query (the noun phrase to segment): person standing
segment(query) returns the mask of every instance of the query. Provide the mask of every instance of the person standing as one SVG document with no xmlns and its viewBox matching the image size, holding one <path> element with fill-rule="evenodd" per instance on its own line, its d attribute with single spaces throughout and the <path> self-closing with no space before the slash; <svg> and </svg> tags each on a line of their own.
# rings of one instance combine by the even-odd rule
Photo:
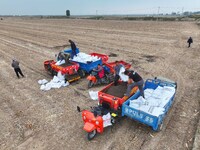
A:
<svg viewBox="0 0 200 150">
<path fill-rule="evenodd" d="M 188 45 L 188 49 L 190 46 L 192 42 L 193 44 L 193 40 L 192 37 L 189 37 L 188 42 L 187 40 Z"/>
<path fill-rule="evenodd" d="M 114 74 L 114 85 L 117 86 L 118 82 L 118 80 L 120 79 L 119 72 L 120 74 L 120 69 L 125 66 L 123 66 L 123 65 L 118 62 L 120 61 L 115 61 L 116 65 L 114 68 L 115 73 Z"/>
<path fill-rule="evenodd" d="M 71 57 L 73 60 L 73 57 L 77 55 L 76 51 L 76 47 L 75 43 L 71 40 L 69 40 L 70 45 L 72 50 L 72 51 L 71 55 L 72 53 Z"/>
<path fill-rule="evenodd" d="M 143 98 L 145 98 L 144 95 L 144 90 L 143 88 L 144 82 L 141 76 L 136 72 L 132 70 L 126 70 L 124 73 L 124 74 L 129 76 L 128 85 L 127 90 L 125 96 L 128 96 L 129 98 L 132 89 L 136 86 L 138 86 L 138 87 L 140 91 L 140 93 Z"/>
<path fill-rule="evenodd" d="M 13 67 L 16 74 L 18 78 L 20 78 L 19 73 L 23 78 L 24 76 L 19 66 L 19 62 L 17 60 L 13 59 L 12 62 L 11 66 Z"/>
</svg>

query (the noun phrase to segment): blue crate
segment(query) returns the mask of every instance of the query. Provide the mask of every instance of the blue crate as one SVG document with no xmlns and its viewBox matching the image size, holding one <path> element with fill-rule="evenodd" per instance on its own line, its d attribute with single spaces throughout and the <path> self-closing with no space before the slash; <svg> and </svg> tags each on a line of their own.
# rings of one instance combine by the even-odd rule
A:
<svg viewBox="0 0 200 150">
<path fill-rule="evenodd" d="M 89 73 L 95 68 L 99 65 L 98 64 L 102 65 L 102 60 L 100 59 L 94 62 L 90 62 L 84 63 L 75 61 L 71 61 L 74 62 L 78 63 L 80 67 L 79 68 L 83 70 L 87 73 Z"/>
<path fill-rule="evenodd" d="M 74 62 L 78 63 L 80 67 L 79 68 L 83 70 L 87 73 L 90 73 L 92 70 L 93 69 L 97 67 L 99 63 L 101 66 L 102 64 L 102 60 L 101 59 L 94 62 L 90 62 L 84 63 L 75 61 L 71 61 Z M 72 52 L 72 50 L 70 49 L 66 49 L 68 50 L 64 50 L 64 53 L 68 53 L 71 54 Z M 78 54 L 80 52 L 78 48 L 77 47 L 76 51 Z"/>
<path fill-rule="evenodd" d="M 71 58 L 71 60 L 74 56 L 73 52 L 72 54 L 72 49 L 66 49 L 68 50 L 63 50 L 64 53 L 69 53 Z M 80 52 L 78 48 L 76 48 L 76 54 L 78 54 Z"/>
<path fill-rule="evenodd" d="M 160 126 L 161 126 L 166 115 L 168 111 L 172 105 L 174 100 L 175 94 L 171 97 L 169 102 L 165 105 L 164 110 L 165 108 L 164 114 L 158 116 L 154 116 L 140 110 L 134 109 L 136 108 L 129 107 L 130 100 L 132 100 L 136 99 L 140 96 L 140 92 L 139 91 L 131 97 L 125 102 L 123 103 L 122 108 L 122 116 L 127 116 L 144 124 L 150 126 L 156 131 L 160 130 Z M 176 88 L 176 83 L 172 82 L 165 81 L 158 79 L 147 79 L 145 83 L 144 89 L 151 88 L 151 89 L 155 89 L 159 86 L 171 86 Z"/>
</svg>

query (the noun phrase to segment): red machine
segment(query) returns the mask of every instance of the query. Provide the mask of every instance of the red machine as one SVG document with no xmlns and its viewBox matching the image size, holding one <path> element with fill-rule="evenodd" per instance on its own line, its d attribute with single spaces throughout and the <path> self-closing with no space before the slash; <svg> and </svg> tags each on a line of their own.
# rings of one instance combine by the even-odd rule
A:
<svg viewBox="0 0 200 150">
<path fill-rule="evenodd" d="M 110 72 L 114 73 L 114 68 L 116 65 L 116 63 L 114 62 L 105 62 L 107 63 L 103 63 L 110 69 Z M 121 61 L 118 62 L 123 65 L 124 65 L 125 69 L 129 69 L 131 66 L 132 65 L 128 63 L 121 60 Z"/>
<path fill-rule="evenodd" d="M 67 74 L 72 75 L 77 72 L 78 68 L 79 70 L 79 65 L 78 63 L 70 62 L 69 64 L 57 65 L 56 66 L 56 62 L 53 60 L 48 60 L 44 62 L 45 71 L 46 70 L 51 72 L 49 73 L 52 73 L 54 75 L 58 73 L 59 71 L 63 74 Z"/>
<path fill-rule="evenodd" d="M 117 117 L 120 117 L 121 113 L 121 108 L 122 104 L 130 97 L 124 96 L 127 86 L 127 83 L 121 82 L 120 81 L 118 86 L 114 86 L 114 83 L 112 83 L 107 86 L 100 91 L 99 92 L 98 94 L 100 106 L 99 104 L 97 107 L 93 107 L 91 111 L 87 110 L 83 110 L 82 113 L 82 118 L 84 122 L 84 127 L 83 129 L 88 133 L 87 136 L 88 140 L 92 140 L 95 137 L 96 133 L 103 133 L 105 127 L 104 122 L 109 120 L 103 120 L 103 116 L 108 114 L 109 112 L 110 114 L 110 120 L 111 124 L 114 124 Z M 138 87 L 134 87 L 136 88 L 133 88 L 131 93 L 130 96 L 131 96 L 137 92 Z M 78 106 L 77 108 L 80 113 L 80 109 Z M 115 90 L 118 89 L 118 91 Z"/>
<path fill-rule="evenodd" d="M 53 60 L 48 60 L 44 62 L 44 66 L 45 70 L 49 72 L 52 76 L 57 74 L 60 71 L 64 76 L 65 74 L 65 77 L 66 81 L 70 82 L 80 79 L 79 70 L 79 64 L 77 63 L 66 60 L 66 63 L 65 63 L 61 65 L 56 65 L 56 62 Z"/>
<path fill-rule="evenodd" d="M 113 82 L 114 78 L 114 67 L 117 65 L 115 64 L 117 63 L 113 62 L 108 63 L 106 58 L 109 58 L 105 56 L 108 56 L 106 55 L 102 55 L 102 59 L 105 58 L 104 60 L 106 60 L 103 65 L 103 67 L 105 71 L 105 75 L 102 79 L 101 78 L 99 82 L 96 77 L 97 75 L 98 74 L 93 71 L 91 73 L 87 78 L 87 80 L 89 80 L 88 84 L 88 88 L 90 88 L 95 85 L 100 84 L 98 85 L 103 84 L 107 84 Z M 121 61 L 118 62 L 123 65 L 124 65 L 125 69 L 129 69 L 131 66 L 131 64 L 125 62 L 121 60 Z M 98 56 L 102 54 L 95 53 L 97 57 Z"/>
<path fill-rule="evenodd" d="M 104 54 L 94 53 L 90 53 L 91 56 L 97 56 L 97 57 L 102 59 L 102 62 L 103 64 L 107 62 L 109 58 L 109 56 Z"/>
</svg>

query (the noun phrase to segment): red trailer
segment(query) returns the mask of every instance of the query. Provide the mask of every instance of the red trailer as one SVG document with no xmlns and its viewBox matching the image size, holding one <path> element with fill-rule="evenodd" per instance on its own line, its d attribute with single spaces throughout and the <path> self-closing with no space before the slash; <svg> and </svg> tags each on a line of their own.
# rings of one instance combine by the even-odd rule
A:
<svg viewBox="0 0 200 150">
<path fill-rule="evenodd" d="M 110 70 L 113 74 L 114 72 L 114 68 L 116 65 L 116 63 L 114 62 L 107 62 L 105 63 L 104 63 Z M 132 65 L 122 60 L 121 60 L 117 62 L 121 63 L 120 64 L 124 65 L 125 69 L 129 69 L 131 66 Z"/>
<path fill-rule="evenodd" d="M 90 53 L 91 56 L 97 56 L 97 57 L 102 59 L 102 62 L 103 64 L 107 62 L 109 58 L 109 56 L 104 54 L 94 53 Z"/>
<path fill-rule="evenodd" d="M 119 82 L 118 86 L 114 86 L 114 83 L 112 83 L 107 86 L 100 91 L 99 90 L 98 96 L 99 100 L 99 104 L 97 107 L 93 107 L 91 111 L 87 110 L 83 110 L 82 113 L 82 118 L 84 122 L 84 127 L 83 129 L 88 133 L 87 136 L 88 140 L 92 140 L 95 137 L 96 133 L 103 133 L 105 127 L 103 116 L 108 114 L 109 112 L 110 116 L 110 120 L 111 124 L 114 124 L 116 119 L 116 117 L 120 117 L 121 115 L 121 108 L 123 103 L 130 97 L 134 94 L 135 94 L 138 88 L 138 87 L 133 88 L 131 93 L 129 97 L 125 96 L 124 95 L 125 92 L 127 88 L 127 83 L 126 83 L 119 81 Z M 80 111 L 80 109 L 78 106 L 78 111 Z"/>
<path fill-rule="evenodd" d="M 53 60 L 48 60 L 44 62 L 44 66 L 45 70 L 49 72 L 53 77 L 53 75 L 57 75 L 57 74 L 59 71 L 63 74 L 61 75 L 65 75 L 65 77 L 66 81 L 70 82 L 80 79 L 80 76 L 78 72 L 79 68 L 79 64 L 74 62 L 71 62 L 60 65 L 56 65 L 56 62 Z"/>
</svg>

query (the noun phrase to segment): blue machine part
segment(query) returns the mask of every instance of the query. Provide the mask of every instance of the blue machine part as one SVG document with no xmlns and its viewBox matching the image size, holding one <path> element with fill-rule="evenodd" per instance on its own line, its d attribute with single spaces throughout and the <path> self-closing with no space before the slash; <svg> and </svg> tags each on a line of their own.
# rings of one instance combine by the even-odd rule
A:
<svg viewBox="0 0 200 150">
<path fill-rule="evenodd" d="M 69 53 L 72 60 L 74 56 L 73 52 L 72 54 L 72 49 L 71 49 L 64 50 L 64 53 Z M 76 54 L 78 54 L 80 52 L 78 48 L 76 48 Z"/>
<path fill-rule="evenodd" d="M 103 66 L 104 70 L 108 73 L 110 73 L 110 68 L 104 65 Z"/>
<path fill-rule="evenodd" d="M 74 62 L 78 63 L 80 67 L 78 67 L 87 73 L 90 73 L 92 70 L 93 69 L 97 67 L 99 63 L 101 66 L 102 64 L 102 59 L 100 59 L 94 62 L 90 62 L 84 63 L 75 61 L 71 61 Z M 72 50 L 70 49 L 66 49 L 68 50 L 64 50 L 64 53 L 70 53 L 72 59 L 73 57 Z M 77 47 L 76 51 L 78 54 L 80 52 L 78 48 Z"/>
</svg>

